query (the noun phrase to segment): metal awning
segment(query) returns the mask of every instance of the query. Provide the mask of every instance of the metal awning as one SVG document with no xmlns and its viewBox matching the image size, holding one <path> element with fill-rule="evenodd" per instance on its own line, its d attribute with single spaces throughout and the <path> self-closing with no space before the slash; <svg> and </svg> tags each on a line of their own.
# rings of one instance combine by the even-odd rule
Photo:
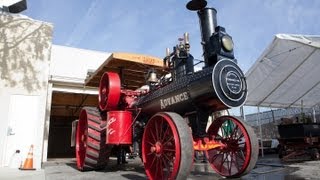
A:
<svg viewBox="0 0 320 180">
<path fill-rule="evenodd" d="M 163 71 L 163 60 L 159 58 L 154 57 L 145 55 L 128 53 L 112 53 L 110 57 L 90 76 L 85 80 L 85 86 L 99 87 L 100 78 L 106 71 L 116 72 L 123 75 L 121 78 L 126 89 L 135 89 L 140 87 L 145 84 L 145 78 L 146 74 L 150 68 L 156 69 L 158 75 L 162 75 L 166 72 Z"/>
<path fill-rule="evenodd" d="M 313 107 L 320 103 L 320 36 L 295 35 L 283 34 L 278 34 L 271 43 L 246 74 L 248 86 L 248 97 L 245 105 L 267 107 L 283 108 L 292 107 L 301 107 L 302 102 L 304 107 Z"/>
</svg>

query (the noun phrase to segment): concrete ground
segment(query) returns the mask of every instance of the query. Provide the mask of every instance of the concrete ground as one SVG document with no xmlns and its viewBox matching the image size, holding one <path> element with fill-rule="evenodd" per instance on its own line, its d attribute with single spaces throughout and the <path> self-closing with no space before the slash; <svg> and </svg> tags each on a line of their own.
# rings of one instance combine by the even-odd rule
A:
<svg viewBox="0 0 320 180">
<path fill-rule="evenodd" d="M 117 166 L 115 158 L 111 158 L 109 165 L 105 170 L 99 171 L 79 172 L 76 168 L 75 159 L 51 159 L 43 165 L 43 169 L 34 171 L 21 171 L 17 169 L 4 168 L 0 168 L 0 179 L 29 180 L 74 180 L 100 180 L 104 179 L 123 180 L 142 180 L 146 179 L 143 166 L 139 158 L 130 159 L 128 164 L 121 166 Z M 293 180 L 300 180 L 304 179 L 311 180 L 320 178 L 320 161 L 296 161 L 288 163 L 282 163 L 277 157 L 277 155 L 268 155 L 265 157 L 259 159 L 257 165 L 249 174 L 237 179 L 250 180 Z M 196 162 L 188 178 L 190 180 L 213 180 L 224 179 L 215 173 L 207 163 Z"/>
<path fill-rule="evenodd" d="M 42 180 L 46 179 L 45 174 L 45 170 L 43 169 L 33 171 L 29 170 L 22 171 L 22 170 L 5 167 L 1 167 L 3 168 L 0 168 L 0 179 L 3 180 Z"/>
</svg>

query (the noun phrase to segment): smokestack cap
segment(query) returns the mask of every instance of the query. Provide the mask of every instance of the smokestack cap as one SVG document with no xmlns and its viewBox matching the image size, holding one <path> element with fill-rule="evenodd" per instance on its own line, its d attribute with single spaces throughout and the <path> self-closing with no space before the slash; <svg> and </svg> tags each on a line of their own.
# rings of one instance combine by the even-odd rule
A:
<svg viewBox="0 0 320 180">
<path fill-rule="evenodd" d="M 207 3 L 207 1 L 205 0 L 192 0 L 188 2 L 186 6 L 188 10 L 195 11 L 201 10 L 202 9 L 206 7 Z"/>
</svg>

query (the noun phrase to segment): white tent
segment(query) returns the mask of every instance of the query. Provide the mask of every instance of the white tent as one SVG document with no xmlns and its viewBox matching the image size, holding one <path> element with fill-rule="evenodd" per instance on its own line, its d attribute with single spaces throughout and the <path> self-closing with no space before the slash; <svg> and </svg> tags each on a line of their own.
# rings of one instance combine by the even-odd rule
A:
<svg viewBox="0 0 320 180">
<path fill-rule="evenodd" d="M 303 107 L 313 107 L 320 103 L 320 36 L 293 35 L 283 34 L 278 34 L 271 43 L 246 74 L 248 86 L 248 97 L 245 105 L 253 106 L 282 108 L 293 107 L 301 107 L 301 103 L 303 103 Z"/>
</svg>

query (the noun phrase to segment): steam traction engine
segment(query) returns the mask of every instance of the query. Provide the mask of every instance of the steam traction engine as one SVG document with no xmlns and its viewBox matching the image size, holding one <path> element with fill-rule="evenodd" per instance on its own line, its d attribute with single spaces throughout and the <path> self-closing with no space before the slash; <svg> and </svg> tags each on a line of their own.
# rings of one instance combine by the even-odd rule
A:
<svg viewBox="0 0 320 180">
<path fill-rule="evenodd" d="M 221 116 L 215 119 L 206 131 L 208 119 L 213 113 L 233 107 L 241 106 L 245 101 L 247 94 L 247 88 L 245 78 L 234 57 L 232 38 L 225 31 L 223 27 L 217 26 L 215 8 L 206 8 L 207 1 L 201 0 L 192 0 L 187 5 L 187 9 L 196 11 L 199 17 L 201 30 L 204 60 L 204 66 L 202 70 L 194 72 L 194 57 L 189 53 L 190 47 L 188 34 L 186 33 L 178 45 L 174 47 L 172 53 L 167 48 L 167 54 L 163 61 L 163 68 L 145 68 L 150 66 L 140 63 L 118 62 L 117 66 L 102 75 L 99 86 L 99 108 L 87 107 L 83 108 L 80 115 L 76 133 L 76 150 L 77 166 L 79 170 L 96 169 L 105 167 L 112 148 L 129 146 L 135 141 L 139 143 L 140 152 L 145 168 L 146 173 L 149 179 L 186 179 L 192 167 L 194 155 L 194 150 L 205 151 L 211 166 L 220 176 L 231 177 L 238 177 L 247 173 L 254 167 L 257 160 L 258 152 L 257 140 L 253 130 L 238 118 L 230 116 Z M 139 76 L 140 69 L 146 69 L 144 76 L 145 84 L 142 88 L 134 89 L 128 80 L 132 76 Z M 130 66 L 132 71 L 124 75 Z"/>
</svg>

